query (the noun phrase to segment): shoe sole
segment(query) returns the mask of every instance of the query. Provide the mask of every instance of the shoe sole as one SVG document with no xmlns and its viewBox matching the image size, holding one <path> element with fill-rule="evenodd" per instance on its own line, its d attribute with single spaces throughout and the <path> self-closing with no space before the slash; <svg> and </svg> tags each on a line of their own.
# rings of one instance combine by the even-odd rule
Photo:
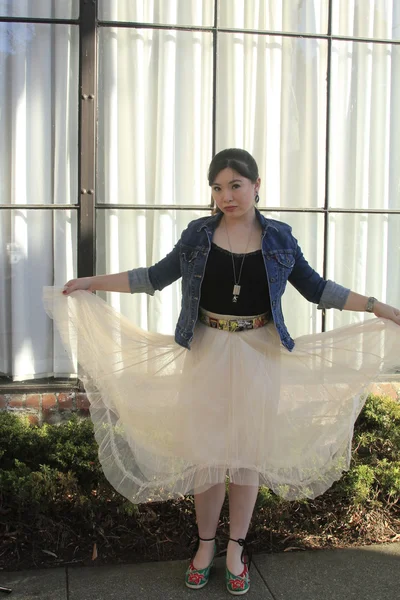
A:
<svg viewBox="0 0 400 600">
<path fill-rule="evenodd" d="M 246 589 L 248 590 L 240 591 L 232 591 L 227 588 L 227 591 L 232 595 L 243 595 L 249 592 L 250 588 Z"/>
<path fill-rule="evenodd" d="M 191 585 L 186 582 L 185 583 L 186 587 L 188 587 L 190 589 L 201 589 L 207 585 L 208 583 L 208 581 L 206 581 L 206 582 L 200 585 Z"/>
</svg>

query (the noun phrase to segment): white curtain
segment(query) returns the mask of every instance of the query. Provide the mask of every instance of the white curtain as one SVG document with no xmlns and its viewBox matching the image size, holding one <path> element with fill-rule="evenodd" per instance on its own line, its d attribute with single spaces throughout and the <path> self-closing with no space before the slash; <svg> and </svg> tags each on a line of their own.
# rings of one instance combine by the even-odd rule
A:
<svg viewBox="0 0 400 600">
<path fill-rule="evenodd" d="M 213 146 L 213 34 L 209 31 L 151 30 L 151 24 L 213 27 L 214 0 L 100 0 L 99 20 L 148 23 L 150 28 L 101 27 L 99 31 L 97 201 L 105 206 L 97 210 L 97 273 L 114 272 L 155 263 L 171 249 L 188 221 L 207 214 L 210 195 L 206 177 Z M 308 261 L 321 273 L 323 268 L 324 218 L 325 195 L 328 39 L 281 36 L 280 32 L 303 34 L 327 34 L 328 0 L 218 0 L 218 28 L 260 30 L 261 34 L 217 31 L 215 141 L 217 150 L 231 146 L 245 147 L 256 157 L 262 180 L 260 207 L 270 216 L 290 223 Z M 0 123 L 6 134 L 0 141 L 1 203 L 76 203 L 77 194 L 77 33 L 74 27 L 34 25 L 34 37 L 30 25 L 0 25 L 0 77 L 11 84 L 0 86 Z M 331 209 L 400 209 L 399 46 L 383 43 L 333 40 L 331 57 L 328 202 Z M 61 284 L 74 273 L 76 257 L 76 213 L 56 212 L 53 224 L 49 212 L 0 211 L 1 276 L 5 291 L 0 300 L 0 370 L 16 378 L 73 372 L 53 337 L 51 325 L 41 313 L 40 286 L 51 283 Z M 328 277 L 355 290 L 400 306 L 400 215 L 331 213 L 328 218 Z M 398 40 L 400 36 L 400 3 L 395 0 L 333 0 L 332 35 Z M 105 294 L 106 300 L 142 327 L 172 334 L 180 307 L 180 282 L 154 296 Z M 293 336 L 321 330 L 321 314 L 289 286 L 283 302 L 287 323 Z M 30 39 L 20 52 L 6 53 L 3 47 L 11 29 L 19 27 Z M 328 329 L 365 318 L 363 313 L 327 311 Z M 44 47 L 38 83 L 30 76 Z M 143 205 L 134 210 L 112 207 L 116 204 Z M 290 208 L 296 212 L 284 212 L 278 208 Z M 20 251 L 23 260 L 13 261 Z"/>
<path fill-rule="evenodd" d="M 76 211 L 62 210 L 25 209 L 24 205 L 72 204 L 77 202 L 78 134 L 78 47 L 79 33 L 76 27 L 63 25 L 0 23 L 0 166 L 0 204 L 9 205 L 12 210 L 0 209 L 0 374 L 11 376 L 16 380 L 68 375 L 75 371 L 43 310 L 41 298 L 43 286 L 62 283 L 76 273 L 76 260 L 77 220 Z M 38 13 L 38 3 L 25 2 L 2 3 L 0 14 L 28 16 L 58 16 L 55 2 L 42 2 Z M 68 16 L 63 10 L 61 16 Z"/>
</svg>

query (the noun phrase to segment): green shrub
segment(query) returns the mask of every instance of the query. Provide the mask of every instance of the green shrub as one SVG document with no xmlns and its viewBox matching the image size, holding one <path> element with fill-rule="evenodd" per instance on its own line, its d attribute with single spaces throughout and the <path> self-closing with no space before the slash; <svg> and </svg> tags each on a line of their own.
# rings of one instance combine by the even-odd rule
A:
<svg viewBox="0 0 400 600">
<path fill-rule="evenodd" d="M 80 419 L 75 416 L 68 422 L 58 425 L 31 426 L 27 418 L 8 412 L 0 412 L 0 504 L 7 509 L 17 512 L 29 510 L 35 514 L 49 514 L 62 510 L 68 510 L 73 506 L 81 509 L 85 506 L 88 511 L 92 511 L 92 505 L 98 509 L 111 498 L 119 497 L 105 478 L 98 460 L 96 442 L 94 438 L 92 422 L 88 419 Z"/>
<path fill-rule="evenodd" d="M 58 425 L 31 426 L 28 420 L 9 412 L 0 412 L 0 499 L 9 506 L 23 507 L 30 504 L 37 510 L 51 510 L 55 503 L 73 503 L 82 507 L 98 506 L 112 500 L 118 503 L 122 512 L 134 515 L 135 511 L 131 504 L 117 493 L 106 480 L 99 464 L 92 422 L 88 419 L 80 419 L 76 416 L 66 423 Z M 394 505 L 400 501 L 400 405 L 389 398 L 371 395 L 367 399 L 355 427 L 353 460 L 350 469 L 333 488 L 343 502 L 362 506 L 371 502 Z M 283 508 L 282 500 L 266 488 L 261 488 L 257 502 L 258 509 L 279 510 Z"/>
<path fill-rule="evenodd" d="M 356 427 L 355 446 L 368 449 L 371 456 L 375 458 L 385 458 L 393 460 L 400 460 L 400 404 L 388 397 L 382 396 L 370 395 L 367 399 L 363 409 L 357 421 Z"/>
<path fill-rule="evenodd" d="M 193 497 L 162 503 L 134 505 L 118 494 L 106 480 L 99 464 L 92 423 L 89 419 L 80 420 L 75 417 L 65 424 L 31 427 L 28 420 L 6 412 L 0 412 L 0 537 L 2 541 L 0 560 L 0 568 L 34 568 L 88 559 L 92 556 L 95 543 L 102 561 L 187 559 L 187 543 L 196 528 Z M 355 427 L 351 469 L 324 494 L 315 499 L 296 502 L 285 501 L 266 488 L 260 489 L 249 535 L 254 551 L 281 551 L 287 547 L 319 547 L 389 541 L 399 526 L 400 490 L 400 407 L 390 399 L 370 395 Z M 222 508 L 218 532 L 219 537 L 229 537 L 229 502 L 227 497 Z"/>
<path fill-rule="evenodd" d="M 97 445 L 94 438 L 92 422 L 88 419 L 80 419 L 74 415 L 68 422 L 58 425 L 44 425 L 40 427 L 32 427 L 27 418 L 18 416 L 13 413 L 4 412 L 0 414 L 0 465 L 3 470 L 13 470 L 15 458 L 32 471 L 37 471 L 44 465 L 65 473 L 72 471 L 80 485 L 89 488 L 103 477 L 97 454 Z"/>
<path fill-rule="evenodd" d="M 284 502 L 281 498 L 272 492 L 269 488 L 265 487 L 261 487 L 257 498 L 256 509 L 272 509 Z"/>
<path fill-rule="evenodd" d="M 396 503 L 400 501 L 400 461 L 390 462 L 386 459 L 384 459 L 378 463 L 374 471 L 376 480 L 378 483 L 382 495 L 388 503 Z"/>
<path fill-rule="evenodd" d="M 374 469 L 370 466 L 366 464 L 359 465 L 356 465 L 345 474 L 342 480 L 342 487 L 346 492 L 347 495 L 355 505 L 364 505 L 375 497 L 375 493 L 374 484 L 375 480 Z"/>
</svg>

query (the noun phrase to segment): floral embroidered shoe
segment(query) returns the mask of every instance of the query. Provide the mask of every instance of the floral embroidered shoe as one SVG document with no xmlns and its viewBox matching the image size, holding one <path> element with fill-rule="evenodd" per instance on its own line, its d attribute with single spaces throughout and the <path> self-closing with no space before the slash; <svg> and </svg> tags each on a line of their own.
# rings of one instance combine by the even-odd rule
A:
<svg viewBox="0 0 400 600">
<path fill-rule="evenodd" d="M 248 550 L 245 540 L 241 538 L 237 540 L 230 538 L 229 539 L 236 542 L 243 547 L 241 558 L 242 562 L 244 566 L 243 572 L 239 575 L 235 575 L 226 568 L 226 587 L 228 592 L 233 595 L 243 595 L 247 593 L 250 588 L 250 584 L 249 571 L 251 563 L 251 557 Z M 247 561 L 244 560 L 244 555 L 246 551 L 247 555 Z"/>
<path fill-rule="evenodd" d="M 185 577 L 185 582 L 186 586 L 192 589 L 201 589 L 208 583 L 211 569 L 213 562 L 216 550 L 216 544 L 214 543 L 213 559 L 210 564 L 206 568 L 202 569 L 196 569 L 193 564 L 193 558 L 186 572 Z M 199 541 L 212 541 L 216 538 L 206 539 L 202 538 L 198 537 Z"/>
</svg>

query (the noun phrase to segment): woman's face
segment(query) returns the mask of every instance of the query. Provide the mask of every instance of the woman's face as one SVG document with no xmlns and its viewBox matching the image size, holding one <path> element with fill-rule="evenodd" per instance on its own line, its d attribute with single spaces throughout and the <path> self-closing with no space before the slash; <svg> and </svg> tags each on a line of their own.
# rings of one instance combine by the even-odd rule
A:
<svg viewBox="0 0 400 600">
<path fill-rule="evenodd" d="M 230 168 L 225 168 L 219 172 L 211 186 L 212 190 L 212 198 L 217 206 L 226 216 L 233 217 L 241 217 L 249 211 L 253 209 L 255 205 L 255 197 L 258 192 L 260 184 L 260 177 L 255 183 Z"/>
</svg>

